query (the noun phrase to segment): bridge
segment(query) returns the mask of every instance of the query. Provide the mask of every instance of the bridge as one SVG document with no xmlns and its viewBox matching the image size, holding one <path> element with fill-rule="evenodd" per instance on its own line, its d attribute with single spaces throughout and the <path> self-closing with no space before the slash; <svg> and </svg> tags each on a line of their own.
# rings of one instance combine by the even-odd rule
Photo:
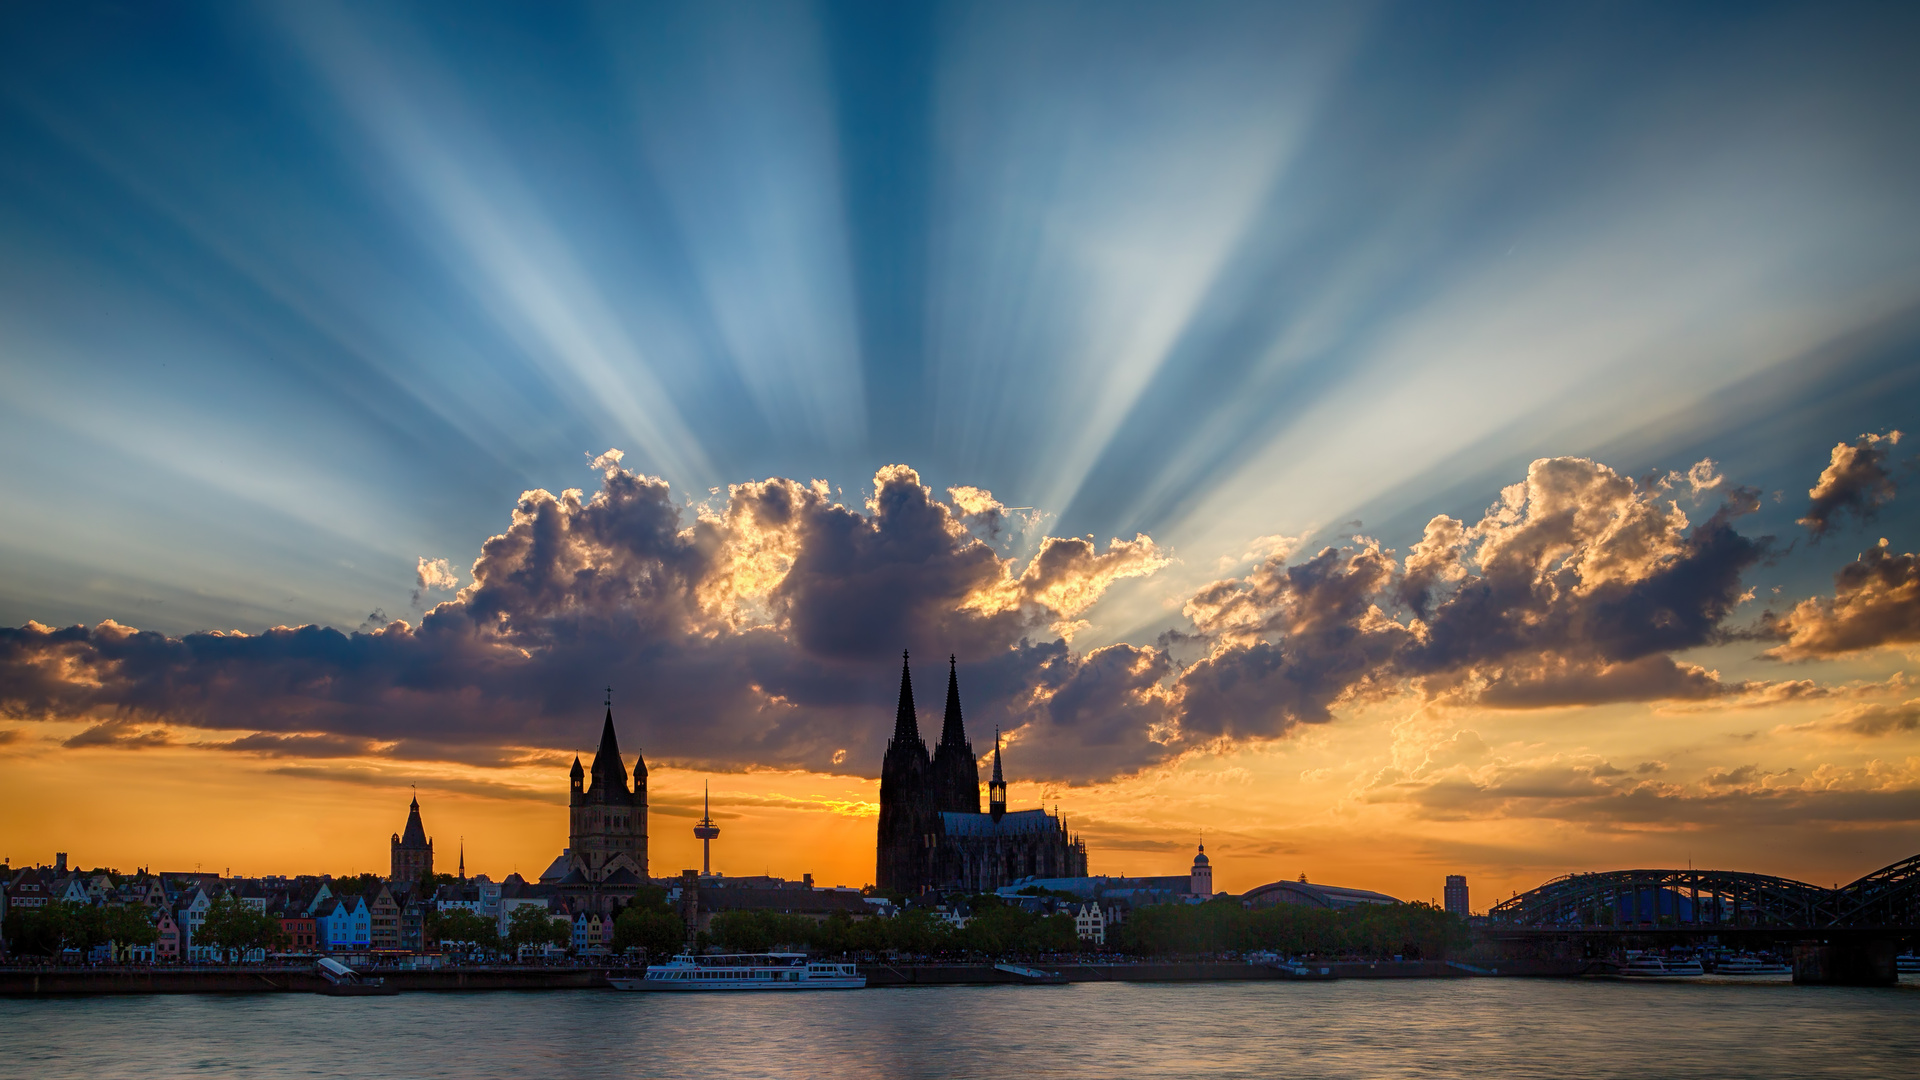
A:
<svg viewBox="0 0 1920 1080">
<path fill-rule="evenodd" d="M 1696 869 L 1638 869 L 1569 874 L 1496 904 L 1490 910 L 1484 932 L 1491 939 L 1511 942 L 1551 940 L 1573 944 L 1626 936 L 1666 938 L 1732 935 L 1736 940 L 1795 946 L 1797 981 L 1886 983 L 1894 978 L 1892 959 L 1900 944 L 1920 936 L 1920 854 L 1872 872 L 1847 885 L 1831 889 L 1787 878 L 1745 872 Z"/>
</svg>

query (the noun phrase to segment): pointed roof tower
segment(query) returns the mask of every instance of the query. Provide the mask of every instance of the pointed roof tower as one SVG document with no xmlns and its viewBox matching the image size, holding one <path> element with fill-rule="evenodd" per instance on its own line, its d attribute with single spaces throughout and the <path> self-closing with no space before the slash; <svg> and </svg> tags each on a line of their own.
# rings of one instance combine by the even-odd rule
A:
<svg viewBox="0 0 1920 1080">
<path fill-rule="evenodd" d="M 591 767 L 592 782 L 589 793 L 599 789 L 604 783 L 610 791 L 615 789 L 624 796 L 628 791 L 625 768 L 618 745 L 609 705 L 606 712 L 601 739 Z"/>
<path fill-rule="evenodd" d="M 409 815 L 400 840 L 401 846 L 408 848 L 424 848 L 429 844 L 424 829 L 416 795 L 411 801 Z"/>
<path fill-rule="evenodd" d="M 940 745 L 961 748 L 967 747 L 957 683 L 957 658 L 950 655 L 950 669 L 945 708 L 945 714 Z"/>
<path fill-rule="evenodd" d="M 989 812 L 996 822 L 1005 814 L 1007 802 L 1007 786 L 1004 780 L 1001 756 L 1000 733 L 996 728 L 994 758 L 992 777 L 988 786 L 989 792 Z"/>
<path fill-rule="evenodd" d="M 911 682 L 909 653 L 903 649 L 903 667 L 896 719 L 896 727 L 893 738 L 895 742 L 920 744 L 924 747 L 919 731 Z"/>
</svg>

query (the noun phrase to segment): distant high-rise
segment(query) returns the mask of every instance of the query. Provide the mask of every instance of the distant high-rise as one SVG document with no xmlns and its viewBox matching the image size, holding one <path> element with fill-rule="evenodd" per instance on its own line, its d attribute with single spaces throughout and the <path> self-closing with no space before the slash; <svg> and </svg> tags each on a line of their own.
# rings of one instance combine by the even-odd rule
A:
<svg viewBox="0 0 1920 1080">
<path fill-rule="evenodd" d="M 1443 906 L 1446 912 L 1466 918 L 1470 913 L 1468 886 L 1464 875 L 1448 875 L 1445 879 Z"/>
</svg>

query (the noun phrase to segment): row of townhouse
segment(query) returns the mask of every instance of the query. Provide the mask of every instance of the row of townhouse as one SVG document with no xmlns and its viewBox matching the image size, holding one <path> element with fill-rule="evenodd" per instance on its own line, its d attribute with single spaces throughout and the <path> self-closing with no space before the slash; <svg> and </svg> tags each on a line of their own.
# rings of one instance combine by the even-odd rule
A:
<svg viewBox="0 0 1920 1080">
<path fill-rule="evenodd" d="M 516 910 L 534 906 L 567 928 L 574 954 L 603 956 L 612 949 L 613 917 L 582 902 L 565 900 L 553 882 L 528 882 L 515 873 L 497 884 L 482 876 L 423 892 L 416 885 L 324 876 L 231 878 L 212 873 L 83 871 L 68 869 L 64 853 L 53 865 L 19 869 L 0 866 L 0 925 L 8 915 L 62 902 L 104 906 L 141 906 L 156 929 L 152 944 L 103 947 L 93 959 L 141 962 L 214 962 L 266 959 L 265 950 L 255 949 L 246 957 L 224 955 L 203 940 L 206 921 L 217 904 L 227 897 L 277 921 L 286 941 L 281 951 L 288 954 L 437 952 L 460 943 L 425 940 L 432 912 L 468 911 L 492 922 L 504 940 Z"/>
</svg>

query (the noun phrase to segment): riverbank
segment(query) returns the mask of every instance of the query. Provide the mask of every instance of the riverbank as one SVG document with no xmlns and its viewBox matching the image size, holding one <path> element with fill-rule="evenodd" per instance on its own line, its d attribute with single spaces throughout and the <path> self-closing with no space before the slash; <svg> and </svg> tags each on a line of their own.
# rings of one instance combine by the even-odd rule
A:
<svg viewBox="0 0 1920 1080">
<path fill-rule="evenodd" d="M 163 994 L 319 993 L 329 985 L 309 967 L 242 966 L 181 968 L 40 968 L 0 970 L 0 996 L 22 997 Z M 449 992 L 608 989 L 610 969 L 593 967 L 543 968 L 501 966 L 369 971 L 401 992 Z M 1282 968 L 1243 962 L 1141 962 L 1135 963 L 1034 965 L 1069 982 L 1218 982 L 1284 980 L 1299 977 Z M 1356 961 L 1316 962 L 1311 969 L 1315 977 L 1342 979 L 1418 979 L 1488 977 L 1572 977 L 1610 972 L 1587 962 L 1517 961 L 1493 969 L 1435 961 Z M 1015 973 L 987 964 L 877 964 L 859 965 L 871 988 L 1012 984 L 1030 981 Z"/>
</svg>

